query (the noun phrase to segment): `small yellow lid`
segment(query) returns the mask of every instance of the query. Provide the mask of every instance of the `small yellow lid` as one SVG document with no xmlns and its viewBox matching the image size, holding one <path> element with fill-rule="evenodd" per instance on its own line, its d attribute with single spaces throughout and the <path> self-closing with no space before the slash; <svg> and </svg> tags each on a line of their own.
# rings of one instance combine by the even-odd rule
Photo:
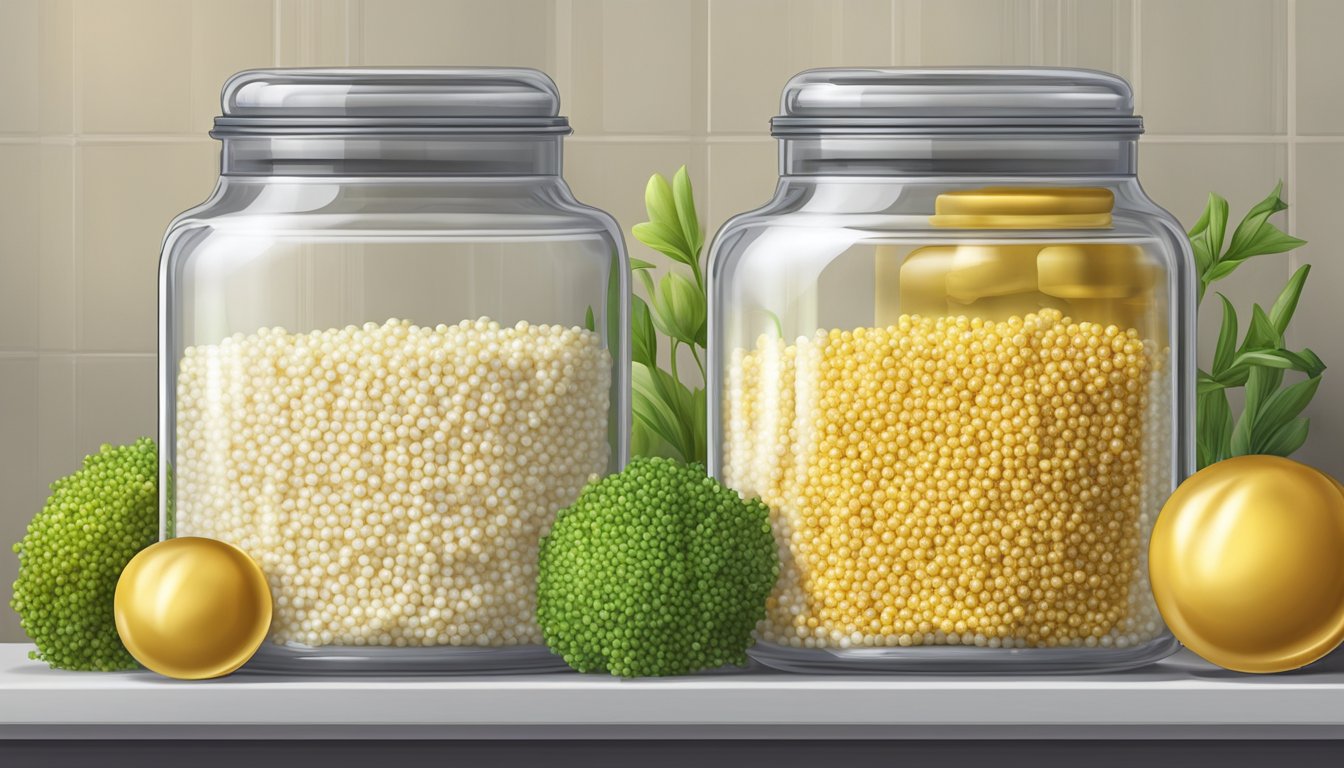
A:
<svg viewBox="0 0 1344 768">
<path fill-rule="evenodd" d="M 935 214 L 929 221 L 938 227 L 980 229 L 1021 229 L 1102 228 L 1111 226 L 1114 195 L 1109 189 L 1090 187 L 986 187 L 981 189 L 961 190 L 940 194 L 935 201 Z"/>
</svg>

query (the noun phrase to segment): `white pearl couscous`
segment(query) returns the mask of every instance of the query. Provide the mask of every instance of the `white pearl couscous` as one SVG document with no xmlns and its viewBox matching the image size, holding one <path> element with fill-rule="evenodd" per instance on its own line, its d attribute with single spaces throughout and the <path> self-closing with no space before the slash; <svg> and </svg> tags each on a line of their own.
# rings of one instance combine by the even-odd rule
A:
<svg viewBox="0 0 1344 768">
<path fill-rule="evenodd" d="M 399 320 L 298 334 L 271 328 L 184 350 L 177 387 L 176 534 L 211 537 L 236 544 L 258 561 L 269 580 L 275 603 L 271 640 L 301 645 L 494 646 L 541 642 L 534 620 L 537 547 L 557 511 L 574 500 L 586 482 L 609 467 L 608 412 L 612 360 L 597 334 L 580 328 L 520 323 L 510 328 L 482 319 L 429 328 Z"/>
<path fill-rule="evenodd" d="M 762 335 L 754 349 L 735 351 L 726 376 L 724 482 L 769 504 L 780 549 L 781 575 L 758 633 L 767 642 L 793 647 L 845 647 L 960 644 L 994 647 L 1131 647 L 1155 636 L 1162 628 L 1147 585 L 1145 546 L 1153 518 L 1171 484 L 1166 351 L 1131 330 L 1070 319 L 1052 308 L 998 322 L 964 317 L 901 316 L 892 327 L 821 331 L 792 343 Z"/>
</svg>

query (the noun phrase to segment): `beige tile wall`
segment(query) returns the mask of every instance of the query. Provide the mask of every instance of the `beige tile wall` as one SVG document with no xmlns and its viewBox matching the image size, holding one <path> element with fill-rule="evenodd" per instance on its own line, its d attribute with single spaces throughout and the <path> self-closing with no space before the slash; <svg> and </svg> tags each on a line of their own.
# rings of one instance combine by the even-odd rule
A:
<svg viewBox="0 0 1344 768">
<path fill-rule="evenodd" d="M 1132 79 L 1150 132 L 1142 142 L 1141 178 L 1152 195 L 1188 224 L 1198 213 L 1208 190 L 1222 191 L 1241 212 L 1282 178 L 1292 207 L 1281 223 L 1312 242 L 1298 253 L 1249 265 L 1226 286 L 1237 302 L 1269 301 L 1298 262 L 1316 262 L 1292 342 L 1311 346 L 1336 366 L 1313 407 L 1314 434 L 1303 456 L 1344 475 L 1344 455 L 1334 449 L 1344 434 L 1344 343 L 1336 295 L 1344 289 L 1343 239 L 1331 229 L 1344 203 L 1344 90 L 1339 87 L 1344 2 L 1331 0 L 489 0 L 4 0 L 0 3 L 0 545 L 15 541 L 45 495 L 45 485 L 103 442 L 122 442 L 154 431 L 155 267 L 162 228 L 175 213 L 205 197 L 214 182 L 217 146 L 206 136 L 224 77 L 243 67 L 368 64 L 486 64 L 538 66 L 555 76 L 577 133 L 568 144 L 566 174 L 582 199 L 613 212 L 627 228 L 643 218 L 641 192 L 647 174 L 688 164 L 697 182 L 710 231 L 732 213 L 764 202 L 774 186 L 775 152 L 766 130 L 784 80 L 800 69 L 819 65 L 1058 64 L 1109 69 Z M 20 638 L 13 614 L 0 609 L 0 641 Z M 0 584 L 13 579 L 14 559 L 0 556 Z"/>
</svg>

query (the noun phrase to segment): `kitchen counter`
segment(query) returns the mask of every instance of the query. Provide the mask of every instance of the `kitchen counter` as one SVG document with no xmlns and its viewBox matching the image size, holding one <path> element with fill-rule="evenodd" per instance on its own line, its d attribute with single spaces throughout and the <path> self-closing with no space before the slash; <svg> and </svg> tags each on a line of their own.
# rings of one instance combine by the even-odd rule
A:
<svg viewBox="0 0 1344 768">
<path fill-rule="evenodd" d="M 759 669 L 679 678 L 627 680 L 569 674 L 516 677 L 324 678 L 242 674 L 205 682 L 176 682 L 147 672 L 77 673 L 56 671 L 26 658 L 28 645 L 0 644 L 0 739 L 518 739 L 923 739 L 1344 739 L 1344 653 L 1297 672 L 1271 676 L 1242 675 L 1215 668 L 1184 652 L 1144 669 L 1106 675 L 981 677 L 881 676 L 818 677 L 777 673 Z"/>
</svg>

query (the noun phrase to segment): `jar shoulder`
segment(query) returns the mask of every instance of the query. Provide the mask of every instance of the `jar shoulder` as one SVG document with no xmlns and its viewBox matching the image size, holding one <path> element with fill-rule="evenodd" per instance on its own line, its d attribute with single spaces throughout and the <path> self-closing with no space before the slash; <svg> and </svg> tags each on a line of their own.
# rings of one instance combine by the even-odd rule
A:
<svg viewBox="0 0 1344 768">
<path fill-rule="evenodd" d="M 604 211 L 578 201 L 562 179 L 549 177 L 538 181 L 511 179 L 452 180 L 288 179 L 262 181 L 222 179 L 208 199 L 174 218 L 165 235 L 165 246 L 182 239 L 184 233 L 207 228 L 216 233 L 303 232 L 341 237 L 343 233 L 406 233 L 492 237 L 506 235 L 547 237 L 594 236 L 609 240 L 623 252 L 621 232 L 616 220 Z"/>
<path fill-rule="evenodd" d="M 828 247 L 837 239 L 851 242 L 901 240 L 929 243 L 965 241 L 968 231 L 936 227 L 930 221 L 938 195 L 951 190 L 1009 184 L 1099 186 L 1111 189 L 1115 196 L 1112 226 L 1102 230 L 1006 230 L 993 232 L 992 236 L 1008 239 L 1113 240 L 1140 240 L 1152 244 L 1153 250 L 1183 271 L 1192 261 L 1188 241 L 1178 220 L 1148 196 L 1136 179 L 1068 180 L 943 179 L 911 181 L 904 178 L 782 178 L 773 197 L 760 207 L 729 218 L 713 237 L 710 250 L 711 270 L 743 258 L 762 256 L 783 244 L 790 248 L 805 248 L 809 242 Z M 971 233 L 978 238 L 991 234 L 983 231 Z"/>
</svg>

